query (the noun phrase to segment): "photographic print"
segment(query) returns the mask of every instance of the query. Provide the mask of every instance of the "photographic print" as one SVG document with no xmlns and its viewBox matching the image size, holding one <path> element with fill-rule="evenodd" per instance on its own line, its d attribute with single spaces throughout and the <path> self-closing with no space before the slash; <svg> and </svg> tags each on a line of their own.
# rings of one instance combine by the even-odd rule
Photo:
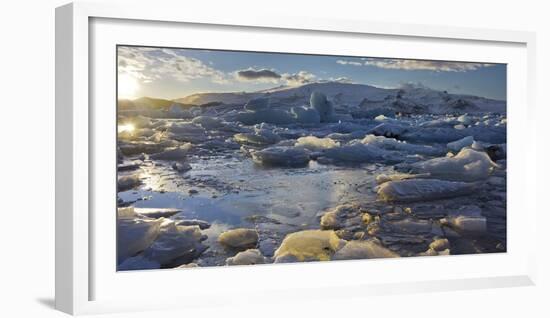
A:
<svg viewBox="0 0 550 318">
<path fill-rule="evenodd" d="M 117 52 L 117 271 L 368 259 L 381 258 L 418 257 L 506 252 L 506 64 L 469 61 L 446 61 L 268 52 L 259 52 L 118 45 Z"/>
</svg>

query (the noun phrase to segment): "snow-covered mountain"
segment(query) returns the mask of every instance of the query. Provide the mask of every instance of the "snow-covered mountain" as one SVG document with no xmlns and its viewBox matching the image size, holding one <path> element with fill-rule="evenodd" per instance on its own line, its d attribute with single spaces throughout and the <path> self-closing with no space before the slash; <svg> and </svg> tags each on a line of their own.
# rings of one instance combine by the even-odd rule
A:
<svg viewBox="0 0 550 318">
<path fill-rule="evenodd" d="M 281 87 L 253 92 L 215 93 L 202 93 L 190 95 L 173 101 L 184 104 L 202 105 L 211 103 L 236 104 L 244 104 L 252 99 L 262 97 L 269 97 L 272 106 L 296 106 L 308 104 L 312 92 L 320 92 L 324 94 L 332 101 L 336 108 L 355 108 L 366 111 L 374 109 L 385 109 L 397 112 L 408 113 L 470 113 L 487 112 L 506 113 L 506 102 L 477 96 L 452 94 L 423 87 L 390 88 L 390 89 L 376 87 L 368 85 L 337 82 L 319 82 L 290 87 Z"/>
</svg>

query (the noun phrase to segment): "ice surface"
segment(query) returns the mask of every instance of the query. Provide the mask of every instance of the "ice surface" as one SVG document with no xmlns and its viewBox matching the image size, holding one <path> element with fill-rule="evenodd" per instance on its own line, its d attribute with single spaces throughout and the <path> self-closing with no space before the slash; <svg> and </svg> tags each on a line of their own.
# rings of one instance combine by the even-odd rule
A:
<svg viewBox="0 0 550 318">
<path fill-rule="evenodd" d="M 270 102 L 269 98 L 257 98 L 249 100 L 244 106 L 244 109 L 251 111 L 265 110 L 265 109 L 269 108 L 270 104 Z"/>
<path fill-rule="evenodd" d="M 274 133 L 270 130 L 266 128 L 262 125 L 255 128 L 253 133 L 243 133 L 235 134 L 234 137 L 235 141 L 241 144 L 253 145 L 254 146 L 262 146 L 274 144 L 280 141 L 282 139 L 278 135 Z"/>
<path fill-rule="evenodd" d="M 477 181 L 487 179 L 491 174 L 497 165 L 490 159 L 487 153 L 467 148 L 463 148 L 456 156 L 450 157 L 444 157 L 436 158 L 425 161 L 414 163 L 410 165 L 412 173 L 428 173 L 431 177 L 440 179 L 460 181 Z"/>
<path fill-rule="evenodd" d="M 258 151 L 252 153 L 252 157 L 255 162 L 262 165 L 267 166 L 298 167 L 307 165 L 310 159 L 309 154 L 305 149 L 296 147 L 274 146 Z"/>
<path fill-rule="evenodd" d="M 203 128 L 209 130 L 215 129 L 219 128 L 223 126 L 223 122 L 218 118 L 207 116 L 199 116 L 194 118 L 191 122 L 196 125 L 200 125 Z"/>
<path fill-rule="evenodd" d="M 138 255 L 133 257 L 128 258 L 123 261 L 117 266 L 117 270 L 121 271 L 130 270 L 137 270 L 154 269 L 158 269 L 161 265 L 157 261 L 148 259 L 142 255 Z"/>
<path fill-rule="evenodd" d="M 326 261 L 331 259 L 332 255 L 344 245 L 345 241 L 339 238 L 334 231 L 312 230 L 306 230 L 289 234 L 285 237 L 279 248 L 276 250 L 274 255 L 276 263 L 298 261 Z"/>
<path fill-rule="evenodd" d="M 410 202 L 413 201 L 427 201 L 448 198 L 470 194 L 477 189 L 477 183 L 472 183 L 460 182 L 432 179 L 407 179 L 409 180 L 393 181 L 387 182 L 380 185 L 377 192 L 380 199 L 386 201 Z"/>
</svg>

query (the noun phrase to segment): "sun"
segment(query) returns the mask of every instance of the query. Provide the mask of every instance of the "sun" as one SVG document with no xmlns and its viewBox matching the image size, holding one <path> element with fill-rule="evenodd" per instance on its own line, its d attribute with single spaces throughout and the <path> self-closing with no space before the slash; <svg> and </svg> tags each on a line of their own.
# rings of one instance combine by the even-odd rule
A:
<svg viewBox="0 0 550 318">
<path fill-rule="evenodd" d="M 118 97 L 121 98 L 131 99 L 134 98 L 136 93 L 139 88 L 139 85 L 137 79 L 130 75 L 126 74 L 123 74 L 118 76 Z"/>
</svg>

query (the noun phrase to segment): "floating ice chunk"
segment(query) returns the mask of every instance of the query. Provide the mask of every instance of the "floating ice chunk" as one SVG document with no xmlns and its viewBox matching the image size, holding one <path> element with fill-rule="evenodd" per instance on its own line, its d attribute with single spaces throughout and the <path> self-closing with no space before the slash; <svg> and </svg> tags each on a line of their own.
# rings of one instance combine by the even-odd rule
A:
<svg viewBox="0 0 550 318">
<path fill-rule="evenodd" d="M 355 164 L 373 162 L 399 162 L 403 160 L 403 156 L 399 155 L 395 152 L 388 151 L 372 145 L 358 143 L 355 144 L 326 149 L 318 160 L 321 162 L 327 162 L 337 164 L 341 163 L 342 164 L 350 163 Z"/>
<path fill-rule="evenodd" d="M 144 250 L 143 254 L 146 258 L 157 261 L 162 265 L 169 264 L 177 259 L 183 263 L 187 263 L 198 257 L 203 252 L 208 248 L 201 243 L 205 239 L 198 226 L 177 226 L 172 222 L 173 225 L 165 226 L 162 230 L 158 237 L 148 248 Z"/>
<path fill-rule="evenodd" d="M 461 131 L 457 130 L 453 128 L 439 128 L 433 128 L 411 129 L 399 136 L 401 137 L 399 138 L 407 141 L 417 143 L 448 143 L 459 139 L 464 137 L 466 135 Z"/>
<path fill-rule="evenodd" d="M 282 139 L 278 135 L 267 129 L 263 128 L 257 128 L 254 133 L 243 133 L 235 134 L 234 137 L 235 141 L 241 144 L 246 144 L 256 146 L 263 146 L 267 145 L 274 144 L 280 141 Z"/>
<path fill-rule="evenodd" d="M 241 249 L 242 248 L 253 247 L 257 244 L 259 237 L 257 231 L 253 229 L 241 228 L 229 230 L 220 234 L 218 238 L 218 242 L 223 245 L 228 247 Z"/>
<path fill-rule="evenodd" d="M 180 172 L 184 172 L 188 171 L 192 169 L 191 165 L 185 162 L 176 162 L 172 164 L 172 168 L 177 171 Z"/>
<path fill-rule="evenodd" d="M 497 165 L 491 160 L 487 153 L 473 150 L 474 149 L 464 148 L 455 156 L 451 157 L 441 157 L 411 164 L 411 173 L 429 173 L 431 177 L 440 179 L 462 181 L 477 181 L 487 179 Z"/>
<path fill-rule="evenodd" d="M 320 220 L 320 225 L 322 229 L 340 229 L 343 225 L 345 221 L 363 212 L 359 205 L 355 204 L 343 204 L 336 207 L 324 213 Z"/>
<path fill-rule="evenodd" d="M 126 259 L 117 266 L 117 270 L 121 271 L 130 270 L 136 270 L 155 269 L 159 269 L 161 264 L 156 261 L 146 258 L 142 255 L 136 255 L 138 256 L 131 257 Z"/>
<path fill-rule="evenodd" d="M 188 154 L 192 147 L 191 143 L 187 143 L 184 145 L 179 147 L 171 148 L 168 149 L 162 152 L 150 155 L 150 159 L 160 160 L 177 161 L 186 159 Z"/>
<path fill-rule="evenodd" d="M 284 110 L 280 109 L 273 109 L 269 108 L 264 110 L 251 111 L 239 112 L 234 116 L 234 120 L 238 121 L 246 125 L 251 125 L 263 123 L 279 124 L 281 125 L 293 123 L 295 120 L 294 116 L 288 112 Z"/>
<path fill-rule="evenodd" d="M 472 118 L 466 114 L 465 114 L 458 117 L 457 120 L 458 121 L 464 125 L 467 126 L 471 124 L 472 124 Z"/>
<path fill-rule="evenodd" d="M 333 140 L 329 138 L 320 138 L 313 136 L 307 136 L 305 137 L 301 137 L 296 140 L 295 146 L 305 148 L 309 150 L 315 151 L 319 150 L 332 148 L 340 146 L 340 143 Z"/>
<path fill-rule="evenodd" d="M 258 249 L 249 249 L 242 252 L 237 253 L 234 257 L 230 257 L 226 259 L 226 265 L 247 265 L 264 264 L 266 261 L 265 257 L 261 253 Z"/>
<path fill-rule="evenodd" d="M 335 260 L 366 259 L 381 258 L 393 258 L 400 257 L 398 254 L 390 250 L 374 240 L 360 241 L 353 240 L 348 242 L 339 250 L 335 253 L 332 259 Z"/>
<path fill-rule="evenodd" d="M 376 126 L 369 131 L 370 134 L 373 134 L 379 136 L 391 137 L 393 138 L 398 137 L 405 133 L 407 131 L 407 127 L 406 127 L 392 123 L 381 123 L 380 125 Z"/>
<path fill-rule="evenodd" d="M 223 122 L 218 118 L 207 116 L 199 116 L 194 118 L 191 122 L 196 125 L 199 125 L 203 128 L 209 130 L 215 129 L 219 128 L 223 126 Z"/>
<path fill-rule="evenodd" d="M 197 225 L 202 230 L 207 229 L 211 227 L 211 224 L 206 221 L 195 219 L 186 219 L 184 220 L 180 220 L 176 222 L 176 225 L 181 225 L 188 226 Z"/>
<path fill-rule="evenodd" d="M 270 101 L 269 98 L 255 98 L 257 99 L 252 99 L 247 102 L 244 106 L 244 109 L 251 111 L 255 111 L 268 109 L 270 105 Z"/>
<path fill-rule="evenodd" d="M 408 180 L 394 181 L 386 182 L 379 186 L 377 191 L 379 199 L 387 201 L 409 202 L 414 201 L 424 201 L 442 199 L 470 194 L 478 188 L 476 183 L 455 182 L 443 180 L 431 179 L 410 179 Z"/>
<path fill-rule="evenodd" d="M 118 177 L 117 182 L 117 188 L 118 192 L 126 191 L 134 188 L 140 185 L 141 183 L 141 179 L 140 181 L 139 175 L 128 175 L 126 176 L 122 176 Z"/>
<path fill-rule="evenodd" d="M 321 122 L 325 122 L 329 121 L 332 117 L 334 112 L 332 103 L 328 101 L 326 96 L 322 93 L 318 92 L 313 92 L 310 97 L 310 106 L 315 109 L 319 112 Z"/>
<path fill-rule="evenodd" d="M 447 148 L 453 151 L 457 152 L 461 150 L 462 148 L 472 146 L 474 142 L 474 140 L 473 136 L 468 136 L 461 139 L 447 144 Z"/>
<path fill-rule="evenodd" d="M 373 145 L 389 150 L 403 151 L 414 154 L 433 155 L 437 155 L 442 153 L 442 150 L 433 146 L 423 145 L 410 144 L 406 142 L 395 140 L 397 139 L 380 136 L 376 136 L 369 133 L 361 142 L 364 144 L 368 144 Z"/>
<path fill-rule="evenodd" d="M 134 212 L 140 215 L 145 216 L 151 218 L 153 218 L 170 217 L 182 211 L 178 209 L 166 208 L 134 208 Z"/>
<path fill-rule="evenodd" d="M 292 107 L 291 109 L 291 113 L 295 118 L 298 123 L 307 124 L 316 124 L 320 123 L 321 119 L 319 112 L 315 109 L 313 108 L 309 108 L 302 106 L 298 106 L 296 107 Z"/>
<path fill-rule="evenodd" d="M 383 174 L 377 175 L 375 179 L 376 183 L 380 185 L 380 184 L 391 181 L 395 181 L 408 179 L 419 178 L 429 177 L 429 174 L 411 174 L 397 173 L 395 174 L 389 175 Z"/>
<path fill-rule="evenodd" d="M 252 157 L 255 162 L 261 164 L 265 166 L 273 166 L 296 167 L 303 166 L 307 165 L 310 159 L 309 154 L 306 150 L 302 148 L 294 147 L 274 146 L 258 151 L 252 153 Z"/>
<path fill-rule="evenodd" d="M 480 234 L 485 232 L 487 223 L 486 217 L 482 216 L 482 210 L 477 206 L 472 205 L 468 205 L 459 208 L 458 210 L 450 212 L 448 216 L 440 220 L 441 224 L 450 227 L 454 230 L 462 233 L 471 234 Z"/>
<path fill-rule="evenodd" d="M 134 255 L 148 248 L 159 235 L 162 219 L 121 218 L 120 218 L 117 221 L 117 258 L 119 263 L 125 259 Z"/>
<path fill-rule="evenodd" d="M 429 248 L 439 252 L 450 249 L 450 244 L 447 238 L 439 238 L 439 239 L 435 239 L 431 244 L 430 242 Z"/>
<path fill-rule="evenodd" d="M 117 217 L 120 218 L 132 218 L 136 216 L 136 214 L 134 210 L 134 207 L 130 206 L 131 207 L 121 207 L 117 208 Z"/>
<path fill-rule="evenodd" d="M 201 135 L 205 133 L 205 129 L 200 126 L 193 123 L 185 122 L 181 122 L 179 123 L 174 123 L 169 127 L 168 127 L 167 131 L 177 136 L 194 135 Z"/>
<path fill-rule="evenodd" d="M 285 237 L 279 248 L 276 250 L 274 255 L 276 263 L 295 261 L 327 261 L 331 259 L 332 255 L 344 245 L 345 241 L 339 238 L 334 231 L 312 230 L 306 230 L 289 234 Z"/>
</svg>

